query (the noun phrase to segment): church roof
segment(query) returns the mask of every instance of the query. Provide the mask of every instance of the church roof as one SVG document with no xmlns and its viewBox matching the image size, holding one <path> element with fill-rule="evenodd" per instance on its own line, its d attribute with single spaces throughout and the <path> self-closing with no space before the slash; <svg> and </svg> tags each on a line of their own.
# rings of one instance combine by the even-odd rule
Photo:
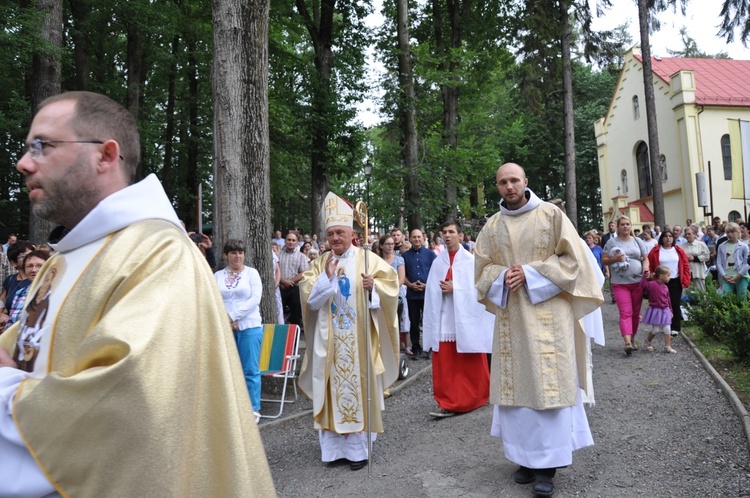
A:
<svg viewBox="0 0 750 498">
<path fill-rule="evenodd" d="M 671 75 L 681 70 L 690 70 L 694 72 L 696 89 L 695 98 L 698 105 L 750 107 L 750 61 L 742 60 L 699 58 L 677 58 L 652 56 L 652 67 L 654 74 L 669 84 Z M 642 55 L 634 54 L 635 58 L 642 64 Z"/>
</svg>

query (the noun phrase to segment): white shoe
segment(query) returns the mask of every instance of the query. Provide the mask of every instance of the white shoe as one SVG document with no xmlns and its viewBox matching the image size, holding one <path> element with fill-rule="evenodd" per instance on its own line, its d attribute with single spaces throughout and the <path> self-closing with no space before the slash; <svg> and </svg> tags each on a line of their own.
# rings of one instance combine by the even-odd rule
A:
<svg viewBox="0 0 750 498">
<path fill-rule="evenodd" d="M 254 411 L 253 414 L 255 417 L 256 424 L 257 423 L 259 423 L 261 418 L 261 416 L 260 412 Z"/>
</svg>

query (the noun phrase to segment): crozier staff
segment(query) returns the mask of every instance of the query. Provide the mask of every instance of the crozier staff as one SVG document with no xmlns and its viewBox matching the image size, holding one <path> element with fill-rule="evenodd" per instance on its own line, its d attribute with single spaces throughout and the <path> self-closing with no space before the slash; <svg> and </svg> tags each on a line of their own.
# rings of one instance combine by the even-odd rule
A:
<svg viewBox="0 0 750 498">
<path fill-rule="evenodd" d="M 383 391 L 398 378 L 398 332 L 397 315 L 398 277 L 396 272 L 373 252 L 368 255 L 369 270 L 365 273 L 365 250 L 352 245 L 353 208 L 332 192 L 325 199 L 324 211 L 326 238 L 332 251 L 313 261 L 300 283 L 303 318 L 308 342 L 299 381 L 300 389 L 313 400 L 313 428 L 319 432 L 322 461 L 349 460 L 352 471 L 366 467 L 369 458 L 366 429 L 370 424 L 372 433 L 383 433 L 381 412 L 384 408 Z M 373 403 L 368 421 L 366 401 L 369 397 Z M 370 358 L 366 352 L 368 339 L 371 346 Z M 365 313 L 370 313 L 369 329 Z"/>
</svg>

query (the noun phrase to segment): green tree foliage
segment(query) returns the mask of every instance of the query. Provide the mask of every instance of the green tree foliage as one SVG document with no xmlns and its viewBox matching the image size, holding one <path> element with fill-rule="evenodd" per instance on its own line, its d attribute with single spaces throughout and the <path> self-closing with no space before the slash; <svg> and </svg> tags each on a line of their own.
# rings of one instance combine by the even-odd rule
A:
<svg viewBox="0 0 750 498">
<path fill-rule="evenodd" d="M 21 9 L 18 2 L 1 2 L 0 7 L 0 66 L 0 84 L 3 89 L 0 96 L 0 162 L 4 167 L 0 169 L 0 237 L 5 241 L 9 233 L 17 233 L 23 238 L 28 238 L 29 216 L 29 204 L 27 195 L 22 192 L 22 175 L 16 171 L 15 165 L 25 151 L 24 144 L 27 129 L 31 116 L 27 100 L 24 76 L 35 49 L 41 41 L 37 35 L 40 29 L 38 16 L 31 9 Z"/>
<path fill-rule="evenodd" d="M 160 177 L 180 217 L 191 227 L 197 225 L 196 198 L 197 184 L 204 184 L 204 212 L 210 212 L 212 195 L 210 190 L 212 118 L 209 76 L 212 50 L 210 4 L 201 1 L 179 0 L 158 3 L 138 2 L 105 2 L 101 0 L 70 0 L 63 5 L 63 48 L 59 56 L 62 63 L 62 90 L 87 90 L 103 93 L 122 103 L 136 113 L 143 146 L 141 176 L 154 172 Z M 2 47 L 0 76 L 5 89 L 0 98 L 0 120 L 4 130 L 2 151 L 4 163 L 10 165 L 17 161 L 32 113 L 26 79 L 26 70 L 35 52 L 40 50 L 38 17 L 32 9 L 19 7 L 19 3 L 1 2 L 0 7 Z M 5 202 L 3 220 L 8 231 L 24 233 L 28 224 L 28 200 L 21 183 L 21 175 L 8 167 L 0 176 L 0 203 Z M 138 72 L 137 82 L 130 75 Z"/>
<path fill-rule="evenodd" d="M 270 109 L 273 224 L 278 228 L 320 229 L 316 225 L 325 191 L 329 188 L 346 195 L 338 189 L 362 167 L 364 155 L 364 134 L 361 126 L 355 122 L 356 112 L 355 104 L 361 101 L 367 88 L 365 81 L 365 52 L 371 36 L 363 21 L 372 8 L 369 2 L 319 0 L 273 0 L 271 8 L 270 45 Z"/>
<path fill-rule="evenodd" d="M 735 30 L 739 29 L 740 33 L 740 39 L 745 45 L 750 34 L 750 0 L 724 0 L 721 10 L 720 16 L 722 17 L 719 34 L 726 37 L 727 42 L 733 42 L 735 35 Z"/>
<path fill-rule="evenodd" d="M 451 61 L 461 61 L 451 74 L 442 71 L 432 35 L 435 19 L 425 10 L 416 18 L 414 56 L 417 85 L 417 109 L 420 143 L 420 194 L 422 198 L 422 216 L 426 226 L 434 226 L 441 221 L 446 209 L 445 184 L 456 185 L 459 217 L 468 219 L 486 216 L 495 212 L 499 198 L 494 182 L 496 168 L 504 162 L 512 161 L 524 165 L 533 188 L 542 198 L 564 197 L 562 101 L 558 33 L 551 28 L 549 6 L 545 1 L 512 5 L 514 10 L 482 10 L 480 5 L 461 47 L 451 52 Z M 621 40 L 608 33 L 604 49 L 597 52 L 576 38 L 578 59 L 599 54 L 603 70 L 596 70 L 577 59 L 573 66 L 578 185 L 577 199 L 582 226 L 597 226 L 600 215 L 599 184 L 595 138 L 591 130 L 591 123 L 606 112 L 616 78 L 608 63 L 617 56 L 616 46 L 623 52 Z M 398 151 L 401 138 L 397 120 L 397 90 L 394 75 L 390 71 L 382 81 L 386 91 L 381 112 L 393 118 L 382 125 L 376 136 L 376 162 L 388 166 L 388 182 L 402 191 L 400 180 L 406 174 L 399 162 Z M 440 89 L 446 78 L 460 86 L 459 117 L 456 129 L 458 140 L 455 148 L 445 146 L 443 119 L 444 106 Z M 393 38 L 395 27 L 386 24 L 380 32 L 379 55 L 386 67 L 396 68 Z M 381 218 L 395 224 L 403 211 L 402 197 L 389 195 L 386 204 L 376 207 Z M 389 3 L 385 4 L 386 19 L 391 19 Z"/>
<path fill-rule="evenodd" d="M 498 165 L 509 160 L 524 165 L 535 189 L 543 199 L 564 196 L 560 53 L 549 2 L 435 2 L 410 4 L 418 142 L 418 170 L 423 224 L 433 228 L 453 209 L 461 219 L 481 218 L 497 211 L 498 193 L 493 181 Z M 370 182 L 369 209 L 380 230 L 402 224 L 408 209 L 404 195 L 398 105 L 397 45 L 394 1 L 385 0 L 383 28 L 372 32 L 363 23 L 372 6 L 367 2 L 310 0 L 272 0 L 269 30 L 269 109 L 272 217 L 274 228 L 311 230 L 314 226 L 313 185 L 312 165 L 318 160 L 330 189 L 352 200 L 367 199 L 363 165 L 369 158 L 374 165 Z M 213 117 L 210 81 L 212 56 L 211 4 L 195 0 L 173 0 L 169 2 L 66 0 L 62 52 L 62 90 L 84 89 L 101 92 L 127 105 L 137 116 L 143 144 L 142 176 L 153 172 L 161 179 L 178 212 L 191 229 L 196 223 L 196 186 L 203 184 L 204 212 L 211 212 Z M 8 1 L 0 3 L 2 51 L 0 122 L 3 126 L 2 160 L 11 166 L 18 158 L 31 113 L 24 74 L 34 51 L 40 48 L 33 12 Z M 599 224 L 596 148 L 589 124 L 606 109 L 614 80 L 605 63 L 602 70 L 594 70 L 581 59 L 591 53 L 587 39 L 580 35 L 575 39 L 573 73 L 577 162 L 578 205 L 582 227 Z M 385 91 L 380 107 L 386 122 L 368 131 L 357 122 L 355 106 L 367 92 L 365 52 L 373 39 L 386 72 L 380 83 Z M 4 209 L 5 231 L 24 232 L 28 205 L 19 174 L 8 167 L 0 175 L 0 204 Z M 455 142 L 446 141 L 444 89 L 456 90 Z M 322 80 L 320 54 L 331 55 L 328 80 Z M 583 4 L 576 1 L 573 12 L 579 34 L 588 25 L 575 13 Z M 446 186 L 455 188 L 456 200 L 446 201 Z M 329 45 L 322 44 L 318 35 L 329 29 Z M 618 39 L 601 38 L 598 45 L 617 44 Z M 455 42 L 456 23 L 460 23 L 460 43 Z"/>
</svg>

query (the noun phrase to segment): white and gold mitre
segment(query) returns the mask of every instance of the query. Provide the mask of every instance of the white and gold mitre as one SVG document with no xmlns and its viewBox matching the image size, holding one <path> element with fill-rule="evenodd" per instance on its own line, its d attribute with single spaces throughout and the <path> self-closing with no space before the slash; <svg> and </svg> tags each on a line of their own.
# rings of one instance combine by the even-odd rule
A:
<svg viewBox="0 0 750 498">
<path fill-rule="evenodd" d="M 342 226 L 353 227 L 353 206 L 330 191 L 325 198 L 324 203 L 324 211 L 325 227 L 326 229 L 332 226 Z"/>
</svg>

